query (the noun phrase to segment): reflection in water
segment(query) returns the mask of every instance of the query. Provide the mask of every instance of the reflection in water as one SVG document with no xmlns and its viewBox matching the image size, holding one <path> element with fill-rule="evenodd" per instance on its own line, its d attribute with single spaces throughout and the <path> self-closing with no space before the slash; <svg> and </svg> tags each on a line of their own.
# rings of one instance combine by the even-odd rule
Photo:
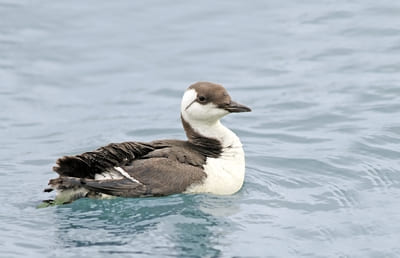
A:
<svg viewBox="0 0 400 258">
<path fill-rule="evenodd" d="M 184 256 L 188 254 L 195 254 L 199 257 L 215 257 L 222 253 L 219 246 L 219 236 L 229 234 L 235 231 L 239 227 L 227 217 L 239 211 L 234 197 L 219 197 L 203 195 L 175 195 L 162 198 L 128 199 L 119 198 L 108 200 L 93 200 L 85 199 L 79 200 L 69 205 L 55 207 L 55 222 L 58 227 L 56 234 L 60 249 L 67 248 L 76 248 L 88 246 L 97 249 L 103 253 L 117 253 L 173 255 Z"/>
</svg>

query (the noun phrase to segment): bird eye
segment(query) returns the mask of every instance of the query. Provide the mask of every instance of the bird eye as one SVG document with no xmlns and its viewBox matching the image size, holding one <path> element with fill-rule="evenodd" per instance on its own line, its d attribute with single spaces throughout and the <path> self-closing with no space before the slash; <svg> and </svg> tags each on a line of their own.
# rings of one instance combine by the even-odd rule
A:
<svg viewBox="0 0 400 258">
<path fill-rule="evenodd" d="M 200 102 L 203 102 L 207 99 L 203 96 L 199 96 L 198 99 Z"/>
</svg>

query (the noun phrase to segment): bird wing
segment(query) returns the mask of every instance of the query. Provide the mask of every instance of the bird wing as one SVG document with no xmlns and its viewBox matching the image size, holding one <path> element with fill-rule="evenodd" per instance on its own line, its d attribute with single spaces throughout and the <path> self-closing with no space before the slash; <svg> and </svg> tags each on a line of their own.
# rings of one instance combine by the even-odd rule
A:
<svg viewBox="0 0 400 258">
<path fill-rule="evenodd" d="M 82 154 L 73 156 L 65 156 L 57 160 L 56 165 L 53 170 L 61 176 L 94 179 L 96 173 L 100 173 L 105 170 L 117 166 L 121 166 L 129 163 L 136 158 L 143 156 L 154 150 L 154 148 L 150 143 L 132 142 L 125 142 L 121 143 L 113 143 L 90 152 L 86 152 Z"/>
<path fill-rule="evenodd" d="M 194 166 L 188 163 L 184 163 L 179 161 L 168 158 L 153 158 L 149 159 L 140 159 L 136 160 L 129 166 L 122 167 L 130 176 L 131 178 L 147 187 L 147 193 L 154 196 L 167 195 L 184 192 L 190 185 L 201 183 L 207 176 L 203 169 L 200 167 Z"/>
<path fill-rule="evenodd" d="M 57 165 L 52 169 L 60 175 L 59 178 L 50 180 L 49 185 L 53 186 L 53 189 L 66 189 L 76 187 L 83 187 L 94 192 L 126 197 L 151 196 L 160 196 L 183 192 L 192 184 L 200 183 L 207 176 L 202 168 L 206 160 L 206 156 L 194 150 L 188 142 L 175 140 L 164 140 L 149 143 L 133 142 L 115 143 L 105 146 L 93 151 L 74 156 L 66 156 L 57 160 Z M 110 178 L 103 178 L 96 176 L 101 174 L 118 175 Z"/>
<path fill-rule="evenodd" d="M 114 172 L 118 172 L 121 176 L 114 179 L 99 179 L 81 178 L 61 176 L 59 178 L 50 180 L 50 185 L 62 189 L 81 187 L 85 188 L 96 193 L 102 193 L 115 196 L 128 197 L 153 196 L 161 196 L 184 192 L 190 185 L 200 183 L 206 178 L 206 174 L 201 168 L 166 158 L 152 158 L 148 159 L 138 159 L 133 161 L 130 165 L 117 168 L 113 168 Z"/>
</svg>

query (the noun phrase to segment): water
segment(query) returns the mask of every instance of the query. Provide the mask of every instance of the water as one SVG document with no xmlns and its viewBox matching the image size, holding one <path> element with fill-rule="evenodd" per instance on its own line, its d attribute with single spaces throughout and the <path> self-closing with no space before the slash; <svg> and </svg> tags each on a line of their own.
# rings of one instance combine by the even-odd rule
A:
<svg viewBox="0 0 400 258">
<path fill-rule="evenodd" d="M 343 257 L 400 257 L 400 214 L 400 3 L 396 1 L 345 0 L 333 1 L 182 1 L 78 1 L 0 0 L 0 201 L 0 257 Z M 245 185 L 238 194 L 232 196 L 176 195 L 163 198 L 98 200 L 81 200 L 69 205 L 40 209 L 34 208 L 40 201 L 52 197 L 41 191 L 54 174 L 50 169 L 59 156 L 88 151 L 111 142 L 134 140 L 147 141 L 166 138 L 185 138 L 179 120 L 180 99 L 187 85 L 200 80 L 219 82 L 226 86 L 234 99 L 252 107 L 253 112 L 228 116 L 223 121 L 240 136 L 245 148 L 247 165 Z"/>
</svg>

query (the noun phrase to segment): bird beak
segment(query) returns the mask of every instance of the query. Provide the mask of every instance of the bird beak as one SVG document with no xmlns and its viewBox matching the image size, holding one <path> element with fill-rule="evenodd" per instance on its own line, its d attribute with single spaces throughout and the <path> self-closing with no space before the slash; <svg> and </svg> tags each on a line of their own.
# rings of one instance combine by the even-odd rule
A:
<svg viewBox="0 0 400 258">
<path fill-rule="evenodd" d="M 232 113 L 246 112 L 250 112 L 251 110 L 250 108 L 244 105 L 238 103 L 234 101 L 231 101 L 229 104 L 224 106 L 223 108 L 229 112 Z"/>
</svg>

